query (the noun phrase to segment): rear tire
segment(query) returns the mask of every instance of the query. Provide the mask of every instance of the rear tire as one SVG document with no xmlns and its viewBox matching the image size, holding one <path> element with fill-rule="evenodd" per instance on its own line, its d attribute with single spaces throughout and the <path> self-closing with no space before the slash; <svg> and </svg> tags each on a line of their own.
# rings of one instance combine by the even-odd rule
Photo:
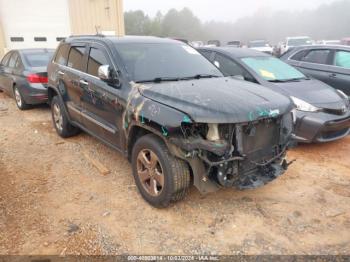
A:
<svg viewBox="0 0 350 262">
<path fill-rule="evenodd" d="M 161 139 L 154 135 L 150 134 L 142 137 L 135 143 L 132 153 L 132 165 L 135 182 L 140 193 L 145 200 L 151 205 L 157 208 L 164 208 L 169 206 L 171 202 L 175 202 L 184 199 L 188 191 L 190 184 L 190 171 L 186 162 L 171 155 L 166 145 Z M 160 175 L 164 176 L 161 179 Z"/>
<path fill-rule="evenodd" d="M 62 137 L 62 138 L 66 138 L 71 137 L 76 135 L 80 132 L 79 128 L 76 127 L 70 124 L 68 118 L 65 113 L 63 105 L 58 96 L 55 96 L 52 100 L 51 105 L 52 121 L 58 135 Z"/>
<path fill-rule="evenodd" d="M 17 107 L 21 110 L 26 110 L 30 108 L 30 107 L 25 101 L 22 94 L 21 93 L 17 87 L 15 86 L 13 89 L 14 96 L 16 103 Z"/>
</svg>

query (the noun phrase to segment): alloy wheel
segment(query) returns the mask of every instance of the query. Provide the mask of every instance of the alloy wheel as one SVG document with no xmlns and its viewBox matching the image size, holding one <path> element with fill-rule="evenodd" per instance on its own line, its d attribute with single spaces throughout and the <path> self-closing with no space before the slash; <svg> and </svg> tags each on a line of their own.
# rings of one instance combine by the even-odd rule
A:
<svg viewBox="0 0 350 262">
<path fill-rule="evenodd" d="M 63 116 L 61 112 L 61 110 L 58 104 L 54 104 L 53 107 L 53 114 L 54 122 L 56 126 L 56 128 L 60 131 L 62 131 L 63 127 Z"/>
<path fill-rule="evenodd" d="M 163 169 L 161 165 L 160 161 L 156 154 L 152 151 L 148 149 L 143 149 L 145 150 L 140 151 L 137 158 L 137 173 L 141 183 L 144 189 L 152 196 L 156 197 L 160 195 L 163 190 L 164 186 L 164 176 Z"/>
<path fill-rule="evenodd" d="M 15 98 L 17 104 L 20 109 L 22 106 L 22 99 L 19 91 L 16 87 L 14 90 Z"/>
</svg>

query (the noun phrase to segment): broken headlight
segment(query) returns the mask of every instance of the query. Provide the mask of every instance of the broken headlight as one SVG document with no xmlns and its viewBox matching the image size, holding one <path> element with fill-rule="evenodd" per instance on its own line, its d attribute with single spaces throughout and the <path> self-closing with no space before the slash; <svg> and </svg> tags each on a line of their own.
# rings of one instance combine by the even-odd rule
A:
<svg viewBox="0 0 350 262">
<path fill-rule="evenodd" d="M 320 110 L 319 108 L 312 105 L 298 98 L 291 96 L 291 98 L 297 109 L 298 110 L 306 112 L 316 112 Z"/>
</svg>

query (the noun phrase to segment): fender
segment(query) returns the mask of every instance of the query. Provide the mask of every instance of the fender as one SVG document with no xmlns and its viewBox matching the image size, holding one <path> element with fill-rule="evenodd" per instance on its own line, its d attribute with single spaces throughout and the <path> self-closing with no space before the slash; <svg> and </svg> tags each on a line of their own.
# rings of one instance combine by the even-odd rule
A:
<svg viewBox="0 0 350 262">
<path fill-rule="evenodd" d="M 49 90 L 53 90 L 53 91 L 58 97 L 60 101 L 63 106 L 64 113 L 65 113 L 70 123 L 72 120 L 68 111 L 66 104 L 58 87 L 50 85 L 49 87 L 48 85 L 49 102 L 50 106 L 53 97 L 50 93 L 51 91 Z"/>
<path fill-rule="evenodd" d="M 190 156 L 189 158 L 183 150 L 172 142 L 172 138 L 177 137 L 180 139 L 183 135 L 181 127 L 183 123 L 189 124 L 193 122 L 189 116 L 173 108 L 144 97 L 138 93 L 134 93 L 131 100 L 129 102 L 124 117 L 124 128 L 128 144 L 130 140 L 129 136 L 133 128 L 138 127 L 146 130 L 156 135 L 162 139 L 173 155 L 187 162 L 191 168 L 195 186 L 203 195 L 211 192 L 215 192 L 220 189 L 220 186 L 211 180 L 206 179 L 207 174 L 203 162 L 196 156 Z"/>
</svg>

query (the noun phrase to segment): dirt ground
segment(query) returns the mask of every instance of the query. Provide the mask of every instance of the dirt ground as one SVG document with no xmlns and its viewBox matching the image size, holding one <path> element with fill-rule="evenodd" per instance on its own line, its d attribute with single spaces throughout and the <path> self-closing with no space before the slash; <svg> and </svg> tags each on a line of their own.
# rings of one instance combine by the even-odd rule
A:
<svg viewBox="0 0 350 262">
<path fill-rule="evenodd" d="M 185 200 L 165 210 L 158 210 L 151 207 L 141 198 L 134 184 L 129 163 L 118 153 L 86 134 L 81 134 L 71 139 L 63 140 L 57 136 L 52 126 L 49 108 L 44 106 L 20 113 L 13 100 L 0 93 L 0 254 L 29 254 L 33 255 L 70 254 L 218 254 L 222 255 L 239 254 L 350 254 L 350 136 L 338 142 L 319 145 L 303 145 L 289 152 L 289 159 L 297 159 L 285 175 L 265 187 L 251 191 L 224 190 L 202 197 L 193 187 Z M 108 175 L 102 176 L 86 156 L 100 160 L 112 172 Z"/>
</svg>

